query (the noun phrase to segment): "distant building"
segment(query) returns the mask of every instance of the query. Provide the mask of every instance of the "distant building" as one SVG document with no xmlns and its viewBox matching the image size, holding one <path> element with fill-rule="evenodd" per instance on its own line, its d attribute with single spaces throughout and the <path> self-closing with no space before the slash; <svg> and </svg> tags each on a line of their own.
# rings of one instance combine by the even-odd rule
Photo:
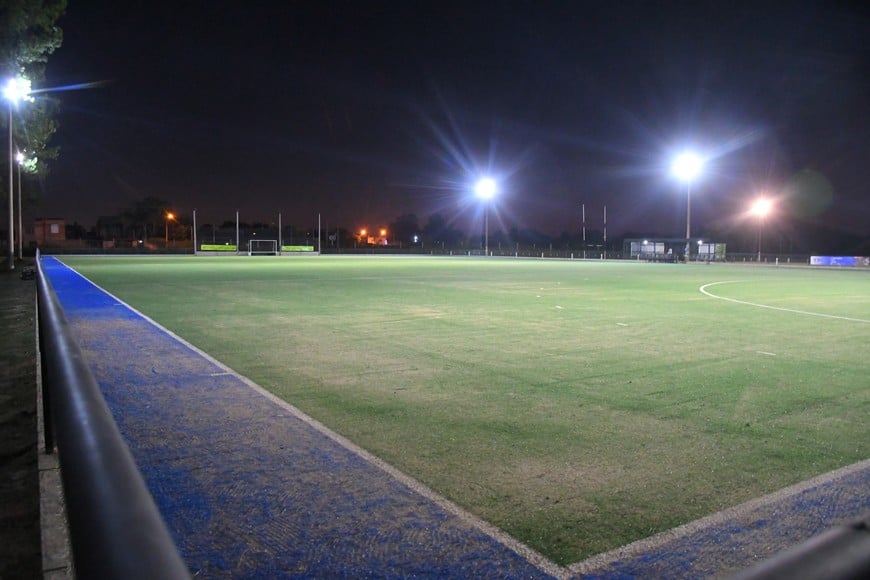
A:
<svg viewBox="0 0 870 580">
<path fill-rule="evenodd" d="M 36 218 L 33 223 L 33 239 L 37 245 L 49 245 L 66 240 L 66 231 L 65 220 L 61 218 Z"/>
</svg>

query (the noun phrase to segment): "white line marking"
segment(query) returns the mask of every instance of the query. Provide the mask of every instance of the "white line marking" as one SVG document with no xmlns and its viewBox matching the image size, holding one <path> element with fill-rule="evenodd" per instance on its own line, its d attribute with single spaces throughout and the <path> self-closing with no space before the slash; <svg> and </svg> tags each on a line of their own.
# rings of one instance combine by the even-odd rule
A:
<svg viewBox="0 0 870 580">
<path fill-rule="evenodd" d="M 765 355 L 770 356 L 778 356 L 774 353 L 763 351 L 756 351 L 757 354 Z"/>
<path fill-rule="evenodd" d="M 440 507 L 519 555 L 546 573 L 557 578 L 568 578 L 567 568 L 553 562 L 532 548 L 517 540 L 499 528 L 466 510 L 416 479 L 376 456 L 302 411 L 290 403 L 277 396 L 194 345 L 96 284 L 85 276 L 55 257 L 51 256 L 55 261 L 81 278 L 89 284 L 114 299 L 148 323 L 187 348 L 235 377 L 254 391 L 288 412 L 320 433 L 387 474 L 397 481 Z"/>
<path fill-rule="evenodd" d="M 699 291 L 709 297 L 734 303 L 781 311 L 825 318 L 843 320 L 870 324 L 870 320 L 818 313 L 755 303 L 716 295 L 708 291 L 707 288 L 717 285 L 745 282 L 741 280 L 734 280 L 730 281 L 722 281 L 710 283 L 699 287 Z"/>
<path fill-rule="evenodd" d="M 748 521 L 759 510 L 772 510 L 776 504 L 817 487 L 821 487 L 858 472 L 870 469 L 869 459 L 818 476 L 702 518 L 613 550 L 596 555 L 588 559 L 568 566 L 568 570 L 573 574 L 582 575 L 598 575 L 607 576 L 611 564 L 657 550 L 670 543 L 700 532 L 710 530 L 732 522 Z M 752 530 L 747 529 L 745 533 L 746 537 L 753 536 Z"/>
<path fill-rule="evenodd" d="M 628 326 L 628 324 L 619 322 L 617 322 L 616 325 L 626 327 Z"/>
</svg>

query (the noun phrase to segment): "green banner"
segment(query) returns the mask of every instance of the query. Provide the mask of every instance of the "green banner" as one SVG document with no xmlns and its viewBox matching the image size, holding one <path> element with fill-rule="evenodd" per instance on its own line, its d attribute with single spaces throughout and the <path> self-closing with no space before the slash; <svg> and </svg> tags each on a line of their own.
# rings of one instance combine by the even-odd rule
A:
<svg viewBox="0 0 870 580">
<path fill-rule="evenodd" d="M 237 246 L 233 244 L 234 245 L 224 244 L 203 244 L 199 247 L 201 251 L 216 251 L 233 252 L 237 251 Z"/>
</svg>

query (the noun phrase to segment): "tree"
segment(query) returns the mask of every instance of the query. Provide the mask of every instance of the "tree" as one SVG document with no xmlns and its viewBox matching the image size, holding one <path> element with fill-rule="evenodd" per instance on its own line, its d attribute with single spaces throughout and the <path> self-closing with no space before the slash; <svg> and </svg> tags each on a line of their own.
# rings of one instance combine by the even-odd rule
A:
<svg viewBox="0 0 870 580">
<path fill-rule="evenodd" d="M 147 239 L 150 235 L 155 236 L 165 229 L 166 214 L 170 204 L 164 200 L 150 196 L 136 202 L 134 206 L 122 212 L 122 219 L 133 235 L 142 239 Z"/>
<path fill-rule="evenodd" d="M 0 22 L 4 23 L 0 31 L 0 73 L 4 84 L 8 78 L 19 76 L 29 79 L 35 90 L 41 89 L 45 79 L 45 65 L 49 57 L 62 43 L 62 30 L 55 24 L 66 10 L 67 0 L 0 0 Z M 21 168 L 29 174 L 48 171 L 46 161 L 57 158 L 58 148 L 49 146 L 49 141 L 57 129 L 56 115 L 58 106 L 55 100 L 41 97 L 37 92 L 33 101 L 19 107 L 13 116 L 13 139 L 18 149 L 24 151 L 31 162 Z M 8 132 L 8 115 L 2 115 L 2 128 Z"/>
<path fill-rule="evenodd" d="M 415 235 L 420 235 L 420 229 L 418 220 L 416 215 L 412 213 L 400 215 L 393 223 L 388 226 L 388 234 L 393 243 L 400 244 L 406 244 L 412 241 Z"/>
<path fill-rule="evenodd" d="M 449 224 L 440 213 L 435 213 L 429 216 L 427 223 L 422 232 L 425 243 L 432 244 L 442 244 L 448 247 L 453 247 L 457 246 L 464 236 L 462 232 Z"/>
</svg>

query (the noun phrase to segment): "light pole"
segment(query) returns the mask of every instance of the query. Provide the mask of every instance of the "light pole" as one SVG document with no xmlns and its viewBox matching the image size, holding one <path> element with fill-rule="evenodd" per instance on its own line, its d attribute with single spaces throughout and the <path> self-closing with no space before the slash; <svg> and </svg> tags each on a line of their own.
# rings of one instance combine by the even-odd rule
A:
<svg viewBox="0 0 870 580">
<path fill-rule="evenodd" d="M 494 179 L 487 177 L 479 179 L 475 187 L 475 194 L 484 202 L 485 232 L 485 255 L 489 257 L 488 236 L 488 217 L 490 200 L 497 194 L 497 185 Z"/>
<path fill-rule="evenodd" d="M 172 212 L 167 212 L 165 216 L 165 243 L 168 248 L 169 237 L 168 226 L 170 220 L 174 220 L 176 218 Z"/>
<path fill-rule="evenodd" d="M 13 119 L 12 115 L 13 107 L 17 105 L 19 101 L 28 99 L 31 89 L 31 84 L 29 80 L 23 78 L 18 77 L 14 78 L 10 78 L 3 90 L 3 94 L 8 103 L 8 135 L 9 157 L 9 208 L 8 254 L 7 252 L 9 270 L 14 270 L 14 238 L 13 236 L 14 224 L 13 190 L 14 192 L 13 175 L 14 156 L 13 147 Z"/>
<path fill-rule="evenodd" d="M 26 158 L 23 153 L 19 151 L 16 156 L 18 176 L 18 257 L 19 261 L 23 260 L 23 232 L 22 217 L 23 209 L 21 195 L 22 197 L 21 176 L 21 166 Z"/>
<path fill-rule="evenodd" d="M 764 198 L 760 198 L 754 201 L 750 209 L 750 213 L 758 218 L 758 234 L 757 261 L 761 263 L 762 247 L 762 234 L 764 219 L 772 209 L 772 204 L 771 200 Z"/>
<path fill-rule="evenodd" d="M 685 253 L 686 263 L 690 262 L 691 242 L 691 183 L 700 173 L 703 167 L 703 160 L 698 156 L 691 152 L 685 152 L 674 158 L 671 167 L 671 172 L 676 178 L 686 183 L 687 204 L 686 215 L 686 234 Z"/>
</svg>

